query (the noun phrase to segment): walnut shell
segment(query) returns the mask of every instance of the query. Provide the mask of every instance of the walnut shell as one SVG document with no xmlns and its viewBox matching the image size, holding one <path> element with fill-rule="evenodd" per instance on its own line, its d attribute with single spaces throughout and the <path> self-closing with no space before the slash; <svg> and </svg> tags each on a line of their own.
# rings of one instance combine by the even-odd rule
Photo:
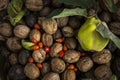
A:
<svg viewBox="0 0 120 80">
<path fill-rule="evenodd" d="M 4 36 L 8 36 L 8 37 L 12 35 L 12 28 L 9 23 L 3 23 L 1 24 L 0 25 L 0 34 Z"/>
<path fill-rule="evenodd" d="M 111 17 L 109 13 L 107 12 L 102 12 L 102 15 L 101 13 L 100 18 L 101 20 L 106 22 L 107 23 L 111 21 Z"/>
<path fill-rule="evenodd" d="M 24 69 L 24 72 L 27 77 L 31 79 L 35 79 L 39 77 L 40 75 L 39 67 L 38 69 L 35 65 L 36 64 L 31 63 L 27 63 Z"/>
<path fill-rule="evenodd" d="M 50 52 L 50 56 L 53 57 L 57 57 L 59 52 L 61 51 L 63 47 L 61 43 L 54 43 L 51 48 Z"/>
<path fill-rule="evenodd" d="M 42 64 L 41 73 L 43 76 L 50 71 L 50 65 L 51 64 L 45 63 Z"/>
<path fill-rule="evenodd" d="M 62 34 L 59 28 L 53 35 L 54 40 L 58 39 L 56 38 L 61 38 L 62 36 Z"/>
<path fill-rule="evenodd" d="M 77 45 L 77 43 L 75 39 L 73 38 L 66 38 L 64 42 L 68 49 L 75 49 Z"/>
<path fill-rule="evenodd" d="M 14 35 L 17 37 L 22 38 L 26 38 L 28 35 L 30 31 L 30 29 L 25 25 L 17 25 L 14 29 Z"/>
<path fill-rule="evenodd" d="M 41 35 L 40 31 L 36 29 L 33 29 L 30 33 L 29 38 L 30 36 L 30 40 L 35 39 L 38 41 L 40 41 Z"/>
<path fill-rule="evenodd" d="M 70 26 L 66 26 L 62 28 L 62 32 L 65 37 L 72 37 L 74 35 L 74 31 Z"/>
<path fill-rule="evenodd" d="M 20 43 L 19 39 L 15 37 L 11 37 L 10 39 L 9 37 L 6 43 L 8 47 L 11 51 L 17 51 L 21 49 L 22 47 L 20 44 Z"/>
<path fill-rule="evenodd" d="M 56 19 L 58 27 L 60 28 L 66 26 L 68 22 L 68 17 L 60 17 L 62 18 L 58 18 Z"/>
<path fill-rule="evenodd" d="M 65 69 L 66 65 L 65 67 L 65 62 L 61 59 L 57 58 L 53 58 L 51 62 L 51 67 L 54 72 L 58 73 L 62 73 Z"/>
<path fill-rule="evenodd" d="M 0 0 L 0 11 L 5 10 L 7 8 L 9 1 L 10 0 Z"/>
<path fill-rule="evenodd" d="M 74 29 L 75 29 L 79 28 L 80 24 L 80 22 L 78 18 L 74 17 L 70 17 L 69 22 L 68 21 L 69 26 L 70 26 Z"/>
<path fill-rule="evenodd" d="M 9 61 L 11 65 L 13 65 L 17 63 L 18 63 L 17 54 L 13 53 L 9 56 Z"/>
<path fill-rule="evenodd" d="M 99 64 L 104 64 L 110 62 L 110 61 L 112 57 L 111 52 L 107 49 L 105 49 L 99 52 L 94 53 L 92 56 L 93 61 Z"/>
<path fill-rule="evenodd" d="M 115 22 L 111 22 L 109 27 L 112 32 L 117 35 L 120 35 L 120 25 L 119 21 Z"/>
<path fill-rule="evenodd" d="M 80 57 L 80 56 L 79 52 L 78 52 L 74 50 L 68 50 L 67 52 L 66 50 L 64 57 L 63 58 L 66 62 L 70 63 L 74 63 L 78 61 Z"/>
<path fill-rule="evenodd" d="M 62 77 L 62 80 L 76 80 L 76 74 L 74 70 L 67 70 L 63 73 Z"/>
<path fill-rule="evenodd" d="M 42 27 L 45 32 L 49 34 L 54 34 L 57 30 L 57 23 L 54 19 L 50 19 L 48 20 L 42 20 Z"/>
<path fill-rule="evenodd" d="M 60 78 L 59 74 L 52 72 L 50 72 L 46 74 L 42 79 L 43 80 L 60 80 Z"/>
<path fill-rule="evenodd" d="M 50 47 L 53 43 L 53 39 L 52 35 L 45 33 L 42 35 L 42 41 L 44 45 Z"/>
<path fill-rule="evenodd" d="M 86 72 L 90 70 L 93 66 L 93 61 L 88 57 L 84 57 L 80 59 L 76 64 L 79 70 L 83 72 Z"/>
<path fill-rule="evenodd" d="M 51 10 L 52 9 L 48 7 L 44 7 L 40 12 L 41 17 L 42 16 L 46 16 L 50 14 Z"/>
<path fill-rule="evenodd" d="M 51 0 L 52 2 L 52 6 L 56 7 L 60 7 L 61 6 L 61 2 L 60 4 L 59 0 Z"/>
<path fill-rule="evenodd" d="M 24 67 L 20 65 L 16 65 L 12 66 L 9 70 L 8 75 L 10 77 L 7 77 L 11 80 L 25 80 L 26 78 L 25 74 L 24 73 Z"/>
<path fill-rule="evenodd" d="M 30 54 L 28 50 L 24 50 L 20 51 L 20 52 L 18 56 L 18 60 L 20 64 L 25 65 L 27 63 L 28 59 L 30 56 Z"/>
<path fill-rule="evenodd" d="M 109 67 L 105 65 L 100 65 L 102 66 L 97 67 L 94 72 L 95 77 L 99 80 L 110 80 L 112 73 Z"/>
<path fill-rule="evenodd" d="M 25 7 L 26 5 L 26 8 L 32 11 L 38 11 L 42 9 L 43 7 L 43 1 L 41 0 L 26 0 Z"/>
<path fill-rule="evenodd" d="M 32 56 L 36 63 L 37 62 L 41 63 L 45 60 L 46 54 L 46 53 L 42 48 L 38 50 L 36 50 L 34 51 L 32 55 Z"/>
</svg>

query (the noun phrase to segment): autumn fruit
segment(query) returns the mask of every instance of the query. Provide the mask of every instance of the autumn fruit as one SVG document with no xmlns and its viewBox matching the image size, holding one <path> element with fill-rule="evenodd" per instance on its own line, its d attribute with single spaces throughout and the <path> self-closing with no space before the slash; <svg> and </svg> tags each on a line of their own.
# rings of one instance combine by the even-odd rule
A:
<svg viewBox="0 0 120 80">
<path fill-rule="evenodd" d="M 96 31 L 97 25 L 98 24 L 100 23 L 98 22 L 102 22 L 97 18 L 93 17 L 89 17 L 91 18 L 88 18 L 86 22 L 80 27 L 78 34 L 78 38 L 79 42 L 84 50 L 89 51 L 100 51 L 104 49 L 108 43 L 109 41 L 109 39 L 104 38 Z"/>
</svg>

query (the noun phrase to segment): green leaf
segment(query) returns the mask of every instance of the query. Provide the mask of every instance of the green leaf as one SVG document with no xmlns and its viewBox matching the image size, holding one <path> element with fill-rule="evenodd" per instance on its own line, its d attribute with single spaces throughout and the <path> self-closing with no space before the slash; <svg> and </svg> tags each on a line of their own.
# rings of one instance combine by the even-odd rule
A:
<svg viewBox="0 0 120 80">
<path fill-rule="evenodd" d="M 111 32 L 108 27 L 106 23 L 104 22 L 100 22 L 102 23 L 98 24 L 96 31 L 100 33 L 102 37 L 110 39 L 112 42 L 113 40 L 113 42 L 120 50 L 120 39 Z"/>
<path fill-rule="evenodd" d="M 21 0 L 12 0 L 12 3 L 11 1 L 12 6 L 15 10 L 19 12 L 20 11 L 21 11 L 23 5 L 23 1 Z"/>
<path fill-rule="evenodd" d="M 106 1 L 108 5 L 109 6 L 107 6 L 110 12 L 115 12 L 117 8 L 115 4 L 114 5 L 113 0 L 106 0 Z"/>
<path fill-rule="evenodd" d="M 55 10 L 46 17 L 46 18 L 50 19 L 48 18 L 53 18 L 55 16 L 60 14 L 63 10 L 64 9 L 57 9 Z"/>
<path fill-rule="evenodd" d="M 87 10 L 86 9 L 76 8 L 74 9 L 62 9 L 64 10 L 60 9 L 55 10 L 48 16 L 46 17 L 48 18 L 57 18 L 69 16 L 80 15 L 86 17 L 87 17 Z"/>
<path fill-rule="evenodd" d="M 22 10 L 23 5 L 24 1 L 25 0 L 12 0 L 9 4 L 7 9 L 8 15 L 9 15 L 11 24 L 14 25 L 21 20 L 22 17 L 24 16 L 25 12 L 26 11 Z"/>
<path fill-rule="evenodd" d="M 13 18 L 14 17 L 10 17 L 10 21 L 12 25 L 16 25 L 16 23 L 20 21 L 24 15 L 25 13 L 24 9 L 23 11 L 21 11 Z"/>
<path fill-rule="evenodd" d="M 34 46 L 34 43 L 23 40 L 21 42 L 23 47 L 28 50 L 32 50 L 32 48 L 30 47 Z"/>
<path fill-rule="evenodd" d="M 116 75 L 111 75 L 113 76 L 109 79 L 112 80 L 118 80 Z"/>
<path fill-rule="evenodd" d="M 94 0 L 59 0 L 60 3 L 62 3 L 75 6 L 80 6 L 82 8 L 88 8 L 93 4 Z"/>
<path fill-rule="evenodd" d="M 10 17 L 14 17 L 19 13 L 11 6 L 13 5 L 9 4 L 7 10 L 8 13 Z"/>
</svg>

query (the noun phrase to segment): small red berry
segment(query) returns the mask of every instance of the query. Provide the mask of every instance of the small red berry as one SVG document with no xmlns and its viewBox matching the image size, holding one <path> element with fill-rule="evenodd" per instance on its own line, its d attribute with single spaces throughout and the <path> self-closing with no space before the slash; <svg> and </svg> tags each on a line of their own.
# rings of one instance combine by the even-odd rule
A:
<svg viewBox="0 0 120 80">
<path fill-rule="evenodd" d="M 39 46 L 37 45 L 35 45 L 33 46 L 32 47 L 33 50 L 38 50 L 39 48 Z"/>
<path fill-rule="evenodd" d="M 37 63 L 36 65 L 38 68 L 42 68 L 42 64 L 41 63 Z"/>
<path fill-rule="evenodd" d="M 41 42 L 38 43 L 38 44 L 41 49 L 43 47 L 43 43 Z"/>
<path fill-rule="evenodd" d="M 40 29 L 40 28 L 39 24 L 35 23 L 37 24 L 34 24 L 34 28 L 36 29 Z"/>
<path fill-rule="evenodd" d="M 28 60 L 29 63 L 33 63 L 34 61 L 34 60 L 31 56 Z"/>
<path fill-rule="evenodd" d="M 56 42 L 61 43 L 64 41 L 64 38 L 60 38 L 56 39 Z"/>
<path fill-rule="evenodd" d="M 36 39 L 32 39 L 32 43 L 37 43 L 37 40 Z"/>
<path fill-rule="evenodd" d="M 60 57 L 63 57 L 65 55 L 64 51 L 60 51 L 59 54 Z"/>
<path fill-rule="evenodd" d="M 50 48 L 46 46 L 45 49 L 46 52 L 49 52 L 50 50 Z"/>
</svg>

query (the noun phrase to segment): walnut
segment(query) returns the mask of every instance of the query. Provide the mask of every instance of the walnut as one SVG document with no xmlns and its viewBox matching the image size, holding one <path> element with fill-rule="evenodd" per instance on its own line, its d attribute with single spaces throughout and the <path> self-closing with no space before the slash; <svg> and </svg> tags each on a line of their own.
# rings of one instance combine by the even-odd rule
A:
<svg viewBox="0 0 120 80">
<path fill-rule="evenodd" d="M 38 11 L 42 9 L 43 7 L 43 1 L 41 0 L 26 0 L 26 4 L 25 2 L 26 8 L 27 8 L 32 11 Z"/>
<path fill-rule="evenodd" d="M 35 79 L 39 77 L 40 76 L 40 72 L 39 68 L 36 67 L 35 64 L 31 63 L 27 63 L 24 69 L 24 72 L 27 77 L 31 79 Z"/>
<path fill-rule="evenodd" d="M 75 49 L 77 45 L 77 43 L 75 39 L 73 38 L 66 38 L 64 42 L 65 44 L 68 48 L 69 49 Z"/>
<path fill-rule="evenodd" d="M 36 29 L 33 29 L 30 33 L 29 38 L 30 36 L 30 40 L 35 39 L 38 41 L 40 41 L 41 35 L 40 31 Z"/>
<path fill-rule="evenodd" d="M 60 78 L 59 74 L 52 72 L 50 72 L 46 74 L 42 79 L 43 80 L 60 80 Z"/>
<path fill-rule="evenodd" d="M 57 58 L 53 58 L 51 62 L 51 67 L 54 72 L 58 73 L 62 73 L 65 69 L 66 65 L 65 67 L 65 62 L 61 59 Z"/>
<path fill-rule="evenodd" d="M 78 61 L 80 57 L 79 52 L 78 52 L 74 50 L 68 50 L 67 52 L 66 50 L 64 57 L 63 58 L 66 62 L 70 63 L 74 63 Z"/>
<path fill-rule="evenodd" d="M 114 34 L 119 35 L 120 35 L 120 25 L 119 21 L 115 21 L 117 22 L 111 22 L 109 26 L 110 29 Z"/>
<path fill-rule="evenodd" d="M 9 70 L 8 75 L 10 80 L 25 80 L 26 78 L 25 74 L 24 73 L 24 67 L 20 65 L 16 65 L 12 66 Z"/>
<path fill-rule="evenodd" d="M 110 80 L 112 73 L 109 67 L 105 65 L 100 65 L 102 66 L 97 67 L 94 72 L 94 74 L 97 79 L 98 80 Z"/>
<path fill-rule="evenodd" d="M 21 50 L 18 56 L 18 60 L 20 64 L 25 65 L 27 63 L 28 59 L 30 56 L 30 52 L 27 50 Z"/>
<path fill-rule="evenodd" d="M 6 43 L 8 47 L 11 51 L 17 51 L 21 49 L 22 47 L 20 44 L 20 40 L 19 39 L 15 37 L 11 37 L 10 39 L 9 37 Z"/>
<path fill-rule="evenodd" d="M 57 23 L 54 19 L 50 19 L 48 20 L 42 20 L 42 27 L 45 32 L 49 34 L 54 34 L 57 30 Z"/>
<path fill-rule="evenodd" d="M 68 21 L 69 26 L 70 26 L 74 29 L 75 29 L 79 28 L 80 24 L 80 20 L 74 16 L 75 17 L 70 17 L 69 22 Z"/>
<path fill-rule="evenodd" d="M 42 16 L 46 16 L 50 14 L 51 10 L 52 9 L 48 7 L 44 7 L 40 12 L 41 17 Z"/>
<path fill-rule="evenodd" d="M 80 59 L 76 64 L 80 71 L 85 72 L 89 71 L 93 66 L 93 61 L 88 57 L 84 57 Z"/>
<path fill-rule="evenodd" d="M 12 35 L 12 28 L 10 24 L 8 23 L 1 23 L 0 26 L 0 34 L 4 36 L 8 36 L 8 37 Z"/>
<path fill-rule="evenodd" d="M 17 54 L 13 53 L 9 56 L 9 61 L 11 65 L 13 65 L 17 63 L 18 63 L 18 61 Z"/>
<path fill-rule="evenodd" d="M 5 10 L 7 8 L 9 1 L 10 0 L 0 0 L 0 11 Z"/>
<path fill-rule="evenodd" d="M 52 2 L 52 6 L 56 7 L 60 7 L 61 6 L 61 2 L 60 4 L 59 0 L 51 0 Z"/>
<path fill-rule="evenodd" d="M 62 80 L 76 80 L 76 74 L 74 70 L 67 70 L 63 73 L 62 77 Z"/>
<path fill-rule="evenodd" d="M 58 39 L 56 38 L 61 38 L 62 36 L 62 34 L 59 28 L 53 35 L 54 40 Z"/>
<path fill-rule="evenodd" d="M 14 35 L 17 37 L 22 38 L 26 38 L 28 35 L 30 31 L 30 29 L 25 25 L 17 25 L 14 29 Z"/>
<path fill-rule="evenodd" d="M 50 56 L 53 57 L 58 57 L 58 54 L 62 49 L 63 48 L 61 43 L 54 43 L 51 48 L 50 52 Z"/>
<path fill-rule="evenodd" d="M 50 47 L 53 43 L 53 39 L 52 35 L 45 33 L 42 35 L 42 41 L 44 45 Z"/>
<path fill-rule="evenodd" d="M 38 49 L 40 50 L 35 50 L 32 55 L 33 59 L 34 57 L 35 62 L 37 62 L 41 63 L 45 60 L 46 54 L 46 52 L 42 49 Z"/>
<path fill-rule="evenodd" d="M 66 26 L 68 22 L 68 17 L 61 17 L 63 18 L 58 18 L 56 19 L 58 27 L 60 28 Z"/>
<path fill-rule="evenodd" d="M 50 64 L 46 63 L 42 63 L 41 73 L 43 76 L 49 72 L 50 70 Z"/>
<path fill-rule="evenodd" d="M 70 26 L 66 26 L 62 28 L 62 32 L 65 37 L 72 37 L 74 35 L 74 31 Z"/>
<path fill-rule="evenodd" d="M 107 23 L 111 21 L 111 17 L 109 13 L 107 12 L 102 12 L 102 15 L 101 13 L 100 18 L 101 20 L 106 22 Z"/>
<path fill-rule="evenodd" d="M 112 56 L 110 51 L 106 49 L 103 50 L 99 52 L 97 52 L 92 55 L 93 61 L 99 64 L 104 64 L 110 62 Z"/>
</svg>

